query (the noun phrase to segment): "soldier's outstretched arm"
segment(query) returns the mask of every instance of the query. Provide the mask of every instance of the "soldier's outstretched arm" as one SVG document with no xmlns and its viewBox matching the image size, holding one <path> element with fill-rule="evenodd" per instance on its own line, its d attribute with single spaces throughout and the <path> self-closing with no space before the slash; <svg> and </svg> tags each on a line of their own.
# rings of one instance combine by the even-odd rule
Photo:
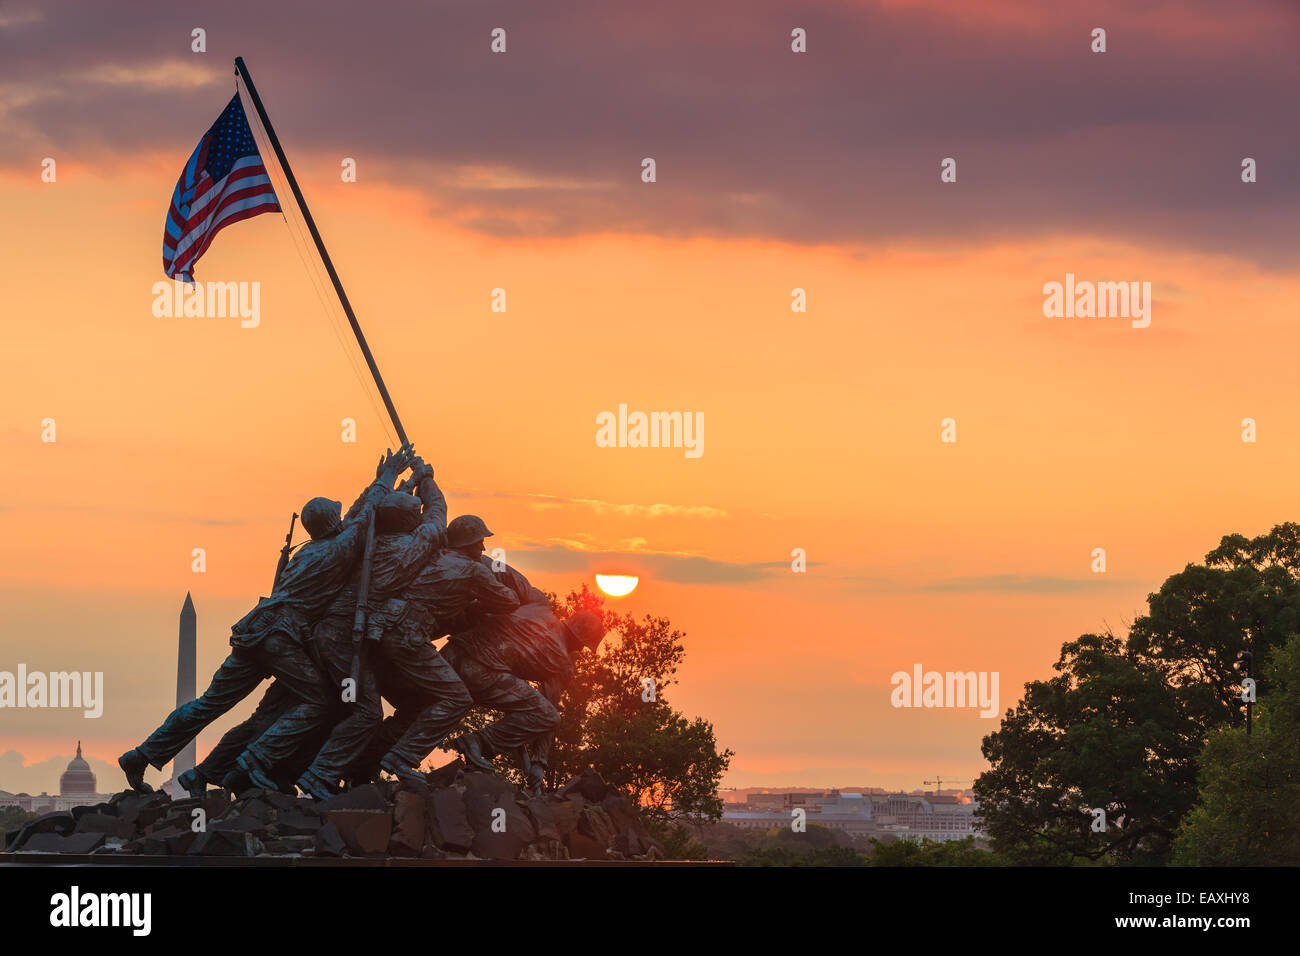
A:
<svg viewBox="0 0 1300 956">
<path fill-rule="evenodd" d="M 520 605 L 535 603 L 550 603 L 545 594 L 533 586 L 524 575 L 512 566 L 505 563 L 501 570 L 496 570 L 496 562 L 486 554 L 480 556 L 480 563 L 489 568 L 498 579 L 515 593 L 519 600 Z"/>
<path fill-rule="evenodd" d="M 445 496 L 430 474 L 422 480 L 419 487 L 419 495 L 423 505 L 421 523 L 433 523 L 441 533 L 445 534 L 447 519 L 447 505 Z"/>
<path fill-rule="evenodd" d="M 489 566 L 475 561 L 473 577 L 473 594 L 478 610 L 487 614 L 506 614 L 520 606 L 520 599 L 514 590 L 501 582 Z"/>
<path fill-rule="evenodd" d="M 547 595 L 534 586 L 528 585 L 527 589 L 521 597 L 521 604 L 534 604 L 549 605 L 550 601 Z"/>
<path fill-rule="evenodd" d="M 412 478 L 416 485 L 418 495 L 422 503 L 421 526 L 431 525 L 441 540 L 445 540 L 447 521 L 447 503 L 444 495 L 434 479 L 434 469 L 426 463 L 418 455 L 412 459 Z"/>
<path fill-rule="evenodd" d="M 377 467 L 375 480 L 365 488 L 349 509 L 343 520 L 345 528 L 351 525 L 363 525 L 369 520 L 369 512 L 385 494 L 392 490 L 395 479 L 408 467 L 414 448 L 409 444 L 401 447 L 397 453 L 387 450 L 385 457 L 381 458 Z"/>
<path fill-rule="evenodd" d="M 423 506 L 420 523 L 408 537 L 396 561 L 402 567 L 416 569 L 432 557 L 446 542 L 446 519 L 447 509 L 445 497 L 434 480 L 432 468 L 417 457 L 412 462 L 413 474 L 402 485 L 403 490 L 415 484 Z"/>
</svg>

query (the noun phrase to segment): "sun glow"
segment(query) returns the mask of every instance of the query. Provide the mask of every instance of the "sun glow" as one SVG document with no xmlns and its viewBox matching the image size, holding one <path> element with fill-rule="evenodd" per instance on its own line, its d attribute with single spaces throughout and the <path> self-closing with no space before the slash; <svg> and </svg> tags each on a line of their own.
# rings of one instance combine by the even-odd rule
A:
<svg viewBox="0 0 1300 956">
<path fill-rule="evenodd" d="M 596 582 L 601 591 L 611 596 L 618 597 L 624 596 L 632 592 L 639 582 L 639 578 L 635 576 L 596 574 Z"/>
</svg>

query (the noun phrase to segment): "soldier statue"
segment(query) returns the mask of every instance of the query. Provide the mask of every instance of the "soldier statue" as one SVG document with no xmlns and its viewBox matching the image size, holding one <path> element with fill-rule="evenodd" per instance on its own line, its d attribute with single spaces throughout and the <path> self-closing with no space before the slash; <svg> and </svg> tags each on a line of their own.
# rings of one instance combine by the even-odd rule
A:
<svg viewBox="0 0 1300 956">
<path fill-rule="evenodd" d="M 542 592 L 535 592 L 537 597 L 506 616 L 486 616 L 468 630 L 452 636 L 443 653 L 469 689 L 476 706 L 503 712 L 503 716 L 483 729 L 464 734 L 450 742 L 470 766 L 494 773 L 493 756 L 513 751 L 519 755 L 531 792 L 539 793 L 544 783 L 554 731 L 561 718 L 556 704 L 575 674 L 573 660 L 585 647 L 595 652 L 604 637 L 602 618 L 595 610 L 583 610 L 559 621 Z"/>
<path fill-rule="evenodd" d="M 304 645 L 310 626 L 350 576 L 364 545 L 365 533 L 375 504 L 392 490 L 395 479 L 406 469 L 414 449 L 407 445 L 381 459 L 374 479 L 342 518 L 340 502 L 321 497 L 313 498 L 302 508 L 302 522 L 311 538 L 288 563 L 277 587 L 232 628 L 231 651 L 201 697 L 177 707 L 143 743 L 118 758 L 131 788 L 145 793 L 152 789 L 142 778 L 148 765 L 160 769 L 203 729 L 252 693 L 263 680 L 272 676 L 293 694 L 294 702 L 276 723 L 277 734 L 265 733 L 254 743 L 258 758 L 270 763 L 287 756 L 286 744 L 295 730 L 316 726 L 329 705 L 324 677 Z"/>
</svg>

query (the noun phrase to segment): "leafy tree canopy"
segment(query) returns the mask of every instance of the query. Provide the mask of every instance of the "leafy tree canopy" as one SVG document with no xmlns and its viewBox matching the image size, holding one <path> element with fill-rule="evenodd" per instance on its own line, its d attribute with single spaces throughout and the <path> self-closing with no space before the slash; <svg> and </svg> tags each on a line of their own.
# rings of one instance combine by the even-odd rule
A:
<svg viewBox="0 0 1300 956">
<path fill-rule="evenodd" d="M 1172 859 L 1175 864 L 1205 866 L 1261 865 L 1294 865 L 1300 861 L 1300 637 L 1295 637 L 1274 651 L 1260 683 L 1271 690 L 1257 701 L 1251 735 L 1240 727 L 1223 727 L 1211 733 L 1199 761 L 1200 789 L 1196 805 L 1184 818 L 1178 830 Z"/>
<path fill-rule="evenodd" d="M 1232 664 L 1248 649 L 1260 661 L 1294 634 L 1300 621 L 1300 524 L 1286 523 L 1259 537 L 1226 536 L 1201 565 L 1188 565 L 1148 597 L 1149 612 L 1132 623 L 1127 639 L 1089 633 L 1063 645 L 1054 679 L 1027 683 L 1024 697 L 982 745 L 992 767 L 975 783 L 981 816 L 996 848 L 1017 863 L 1166 863 L 1180 824 L 1195 800 L 1198 756 L 1210 732 L 1244 724 L 1240 677 Z M 1099 833 L 1092 827 L 1096 808 L 1106 811 L 1106 829 Z M 1270 694 L 1271 675 L 1257 674 L 1259 696 Z"/>
</svg>

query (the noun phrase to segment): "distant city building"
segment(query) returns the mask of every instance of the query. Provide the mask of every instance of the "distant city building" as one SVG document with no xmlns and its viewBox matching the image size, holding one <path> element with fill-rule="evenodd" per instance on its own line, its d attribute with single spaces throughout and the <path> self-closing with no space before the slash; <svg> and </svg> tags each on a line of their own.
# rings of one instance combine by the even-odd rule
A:
<svg viewBox="0 0 1300 956">
<path fill-rule="evenodd" d="M 82 756 L 80 740 L 78 741 L 76 753 L 61 776 L 60 781 L 60 796 L 71 797 L 78 797 L 84 795 L 96 795 L 97 784 L 96 777 Z"/>
<path fill-rule="evenodd" d="M 78 741 L 76 754 L 60 777 L 60 791 L 57 796 L 44 793 L 34 796 L 26 793 L 12 794 L 0 790 L 0 807 L 16 807 L 24 811 L 43 813 L 68 810 L 78 806 L 99 804 L 107 801 L 110 795 L 97 793 L 97 780 L 89 765 L 82 756 L 80 740 Z"/>
<path fill-rule="evenodd" d="M 815 804 L 829 795 L 824 792 L 775 792 L 771 793 L 755 793 L 750 795 L 747 802 L 751 807 L 788 809 L 798 806 L 806 807 L 811 804 Z"/>
<path fill-rule="evenodd" d="M 865 838 L 944 841 L 985 836 L 976 823 L 978 804 L 961 794 L 916 794 L 873 792 L 843 792 L 834 790 L 827 793 L 809 792 L 753 793 L 744 804 L 732 803 L 724 808 L 722 822 L 746 829 L 767 829 L 790 826 L 794 810 L 803 809 L 806 822 L 842 832 L 854 838 Z"/>
</svg>

